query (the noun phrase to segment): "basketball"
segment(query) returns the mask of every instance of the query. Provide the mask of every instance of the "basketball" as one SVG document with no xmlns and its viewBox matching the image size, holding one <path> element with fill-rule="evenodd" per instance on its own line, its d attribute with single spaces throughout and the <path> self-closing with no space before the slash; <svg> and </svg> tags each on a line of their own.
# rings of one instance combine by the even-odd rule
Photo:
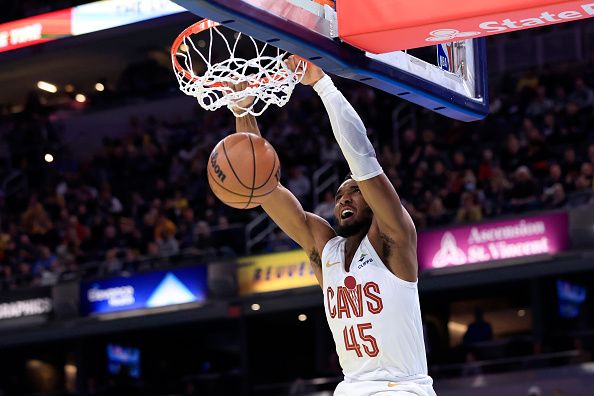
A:
<svg viewBox="0 0 594 396">
<path fill-rule="evenodd" d="M 219 142 L 214 148 L 210 155 L 207 167 L 209 184 L 214 194 L 223 202 L 232 207 L 240 209 L 250 209 L 258 206 L 265 202 L 266 198 L 277 188 L 280 178 L 280 163 L 276 152 L 270 143 L 263 138 L 251 133 L 236 133 L 228 136 Z"/>
</svg>

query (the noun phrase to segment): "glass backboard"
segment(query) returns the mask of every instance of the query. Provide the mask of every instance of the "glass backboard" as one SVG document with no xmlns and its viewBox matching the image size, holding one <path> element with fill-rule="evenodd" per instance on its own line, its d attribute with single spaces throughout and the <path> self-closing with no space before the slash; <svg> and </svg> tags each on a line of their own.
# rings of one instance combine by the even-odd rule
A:
<svg viewBox="0 0 594 396">
<path fill-rule="evenodd" d="M 309 60 L 330 73 L 361 82 L 449 117 L 465 121 L 472 121 L 484 118 L 488 112 L 488 101 L 485 38 L 471 39 L 434 46 L 432 58 L 415 56 L 415 52 L 397 51 L 380 54 L 373 54 L 354 47 L 342 41 L 338 36 L 338 19 L 335 9 L 324 2 L 309 0 L 172 0 L 196 15 L 213 20 L 233 30 L 238 31 Z"/>
</svg>

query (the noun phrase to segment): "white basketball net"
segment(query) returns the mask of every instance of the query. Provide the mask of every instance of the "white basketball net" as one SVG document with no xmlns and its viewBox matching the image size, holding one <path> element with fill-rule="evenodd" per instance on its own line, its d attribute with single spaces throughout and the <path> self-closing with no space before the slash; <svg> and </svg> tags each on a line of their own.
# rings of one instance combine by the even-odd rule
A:
<svg viewBox="0 0 594 396">
<path fill-rule="evenodd" d="M 234 42 L 231 46 L 229 35 L 225 36 L 217 23 L 209 20 L 203 20 L 183 31 L 174 42 L 171 53 L 174 70 L 182 92 L 197 99 L 200 106 L 207 110 L 214 111 L 225 105 L 238 117 L 250 114 L 258 117 L 272 104 L 282 107 L 287 103 L 296 84 L 300 82 L 305 72 L 307 63 L 301 60 L 295 72 L 289 69 L 285 63 L 287 52 L 257 41 L 249 36 L 239 33 L 233 34 Z M 228 85 L 234 85 L 247 82 L 247 87 L 242 90 L 235 90 Z M 197 35 L 206 30 L 208 34 Z"/>
</svg>

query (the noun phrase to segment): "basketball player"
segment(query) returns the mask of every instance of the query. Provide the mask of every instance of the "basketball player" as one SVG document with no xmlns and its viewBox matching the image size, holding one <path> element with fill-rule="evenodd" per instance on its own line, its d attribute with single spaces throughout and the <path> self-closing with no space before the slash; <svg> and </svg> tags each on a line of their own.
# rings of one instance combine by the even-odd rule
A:
<svg viewBox="0 0 594 396">
<path fill-rule="evenodd" d="M 323 290 L 325 310 L 345 377 L 335 391 L 334 396 L 401 395 L 435 396 L 432 379 L 428 376 L 417 284 L 416 230 L 410 216 L 403 207 L 395 190 L 380 166 L 361 119 L 349 103 L 320 68 L 310 63 L 302 81 L 303 84 L 312 86 L 323 102 L 328 113 L 334 135 L 351 170 L 351 175 L 338 189 L 335 200 L 336 229 L 319 216 L 305 211 L 292 193 L 280 184 L 262 206 L 275 223 L 307 252 L 316 277 Z M 256 120 L 252 115 L 236 118 L 237 132 L 249 132 L 260 135 Z M 290 56 L 286 63 L 292 70 L 296 69 L 298 60 Z M 250 103 L 241 103 L 245 108 Z"/>
</svg>

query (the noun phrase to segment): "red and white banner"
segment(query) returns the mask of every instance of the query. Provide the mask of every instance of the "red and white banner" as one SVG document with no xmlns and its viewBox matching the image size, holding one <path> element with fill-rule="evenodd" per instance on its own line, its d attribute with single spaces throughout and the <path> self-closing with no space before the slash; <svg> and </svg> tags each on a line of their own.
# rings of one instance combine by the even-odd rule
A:
<svg viewBox="0 0 594 396">
<path fill-rule="evenodd" d="M 66 36 L 70 36 L 71 30 L 71 9 L 68 9 L 44 14 L 4 24 L 0 24 L 0 52 L 2 52 L 49 41 Z"/>
<path fill-rule="evenodd" d="M 3 52 L 50 41 L 65 37 L 75 36 L 125 25 L 163 16 L 182 12 L 186 10 L 169 0 L 104 0 L 71 8 L 35 16 L 7 23 L 0 24 L 0 52 Z"/>
<path fill-rule="evenodd" d="M 594 16 L 594 1 L 524 0 L 503 0 L 491 1 L 459 0 L 453 3 L 441 0 L 421 0 L 413 1 L 391 0 L 342 0 L 337 3 L 338 28 L 340 38 L 351 45 L 372 53 L 383 53 L 490 35 L 538 27 L 588 18 Z"/>
</svg>

